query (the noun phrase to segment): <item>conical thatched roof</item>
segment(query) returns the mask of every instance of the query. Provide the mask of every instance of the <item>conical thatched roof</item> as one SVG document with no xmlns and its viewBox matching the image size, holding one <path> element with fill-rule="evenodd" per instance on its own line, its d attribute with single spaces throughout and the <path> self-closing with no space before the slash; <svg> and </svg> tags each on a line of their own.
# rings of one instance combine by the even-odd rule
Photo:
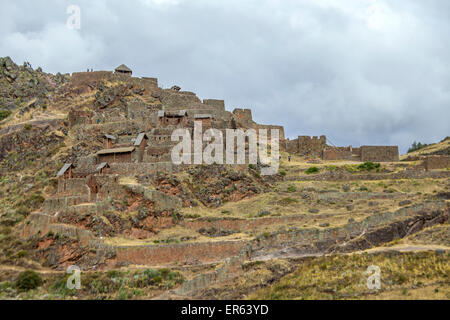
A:
<svg viewBox="0 0 450 320">
<path fill-rule="evenodd" d="M 123 64 L 122 64 L 116 68 L 115 71 L 126 72 L 132 72 L 132 70 L 125 65 Z"/>
</svg>

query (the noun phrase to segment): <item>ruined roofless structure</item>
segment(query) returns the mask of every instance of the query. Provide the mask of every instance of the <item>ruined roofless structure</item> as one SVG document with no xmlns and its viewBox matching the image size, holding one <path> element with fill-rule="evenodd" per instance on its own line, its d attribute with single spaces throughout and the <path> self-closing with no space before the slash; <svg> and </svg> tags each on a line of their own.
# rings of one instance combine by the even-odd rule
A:
<svg viewBox="0 0 450 320">
<path fill-rule="evenodd" d="M 115 71 L 117 73 L 131 76 L 132 74 L 132 70 L 125 65 L 123 64 L 122 64 L 116 68 Z"/>
<path fill-rule="evenodd" d="M 171 142 L 171 136 L 174 129 L 181 128 L 189 129 L 192 137 L 195 122 L 201 122 L 204 130 L 215 128 L 225 133 L 225 129 L 267 129 L 270 136 L 270 129 L 278 129 L 280 133 L 280 147 L 290 153 L 328 160 L 381 161 L 398 161 L 398 147 L 381 147 L 339 148 L 328 146 L 326 136 L 312 137 L 301 136 L 294 140 L 285 139 L 283 126 L 257 124 L 253 119 L 251 109 L 236 109 L 232 112 L 226 110 L 224 100 L 208 99 L 200 100 L 194 92 L 182 91 L 180 87 L 175 85 L 168 89 L 159 88 L 157 78 L 141 77 L 132 77 L 132 70 L 124 65 L 120 65 L 114 72 L 102 71 L 73 73 L 71 80 L 72 85 L 82 92 L 87 92 L 94 87 L 101 88 L 96 95 L 95 106 L 78 110 L 72 109 L 69 113 L 69 124 L 71 128 L 78 126 L 82 128 L 92 130 L 91 136 L 102 134 L 95 139 L 102 141 L 103 149 L 94 151 L 88 156 L 80 156 L 74 163 L 77 172 L 94 173 L 100 164 L 109 163 L 108 172 L 119 174 L 143 174 L 161 171 L 173 172 L 174 166 L 171 161 L 171 151 L 176 142 Z M 118 90 L 121 86 L 133 94 Z"/>
</svg>

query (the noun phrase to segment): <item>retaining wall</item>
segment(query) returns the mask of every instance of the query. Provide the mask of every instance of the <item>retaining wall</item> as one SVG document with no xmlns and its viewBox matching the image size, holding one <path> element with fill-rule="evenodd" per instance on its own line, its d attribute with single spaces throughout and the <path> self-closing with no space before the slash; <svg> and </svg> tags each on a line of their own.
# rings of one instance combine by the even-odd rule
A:
<svg viewBox="0 0 450 320">
<path fill-rule="evenodd" d="M 216 242 L 194 243 L 174 245 L 160 245 L 138 246 L 116 247 L 116 263 L 126 263 L 142 265 L 152 265 L 156 266 L 180 264 L 198 264 L 219 262 L 228 258 L 236 256 L 246 247 L 247 241 L 229 241 L 225 242 Z"/>
</svg>

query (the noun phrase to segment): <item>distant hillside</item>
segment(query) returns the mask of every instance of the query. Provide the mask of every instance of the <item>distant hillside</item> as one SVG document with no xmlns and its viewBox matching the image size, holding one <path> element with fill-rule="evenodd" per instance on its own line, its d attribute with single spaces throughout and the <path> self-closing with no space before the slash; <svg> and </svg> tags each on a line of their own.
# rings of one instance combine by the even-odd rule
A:
<svg viewBox="0 0 450 320">
<path fill-rule="evenodd" d="M 450 137 L 446 137 L 446 138 L 438 143 L 432 144 L 429 145 L 421 149 L 401 156 L 401 160 L 402 160 L 419 156 L 434 155 L 450 155 Z"/>
</svg>

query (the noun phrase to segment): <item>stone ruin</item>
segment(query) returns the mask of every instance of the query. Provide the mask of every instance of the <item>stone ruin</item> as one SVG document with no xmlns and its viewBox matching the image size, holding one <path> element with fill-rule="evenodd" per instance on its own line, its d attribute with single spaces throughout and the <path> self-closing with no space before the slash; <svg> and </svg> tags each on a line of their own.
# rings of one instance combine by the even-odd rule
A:
<svg viewBox="0 0 450 320">
<path fill-rule="evenodd" d="M 318 137 L 300 136 L 295 140 L 286 139 L 285 144 L 286 151 L 303 156 L 314 158 L 320 158 L 329 161 L 338 160 L 359 161 L 364 162 L 368 161 L 377 162 L 395 162 L 399 161 L 399 153 L 398 146 L 363 146 L 355 148 L 351 146 L 347 147 L 336 147 L 332 145 L 328 145 L 326 136 L 323 136 Z"/>
<path fill-rule="evenodd" d="M 69 126 L 78 130 L 79 141 L 96 134 L 101 136 L 103 148 L 89 155 L 79 155 L 73 164 L 68 164 L 62 168 L 63 173 L 58 176 L 59 181 L 58 192 L 62 194 L 74 192 L 81 195 L 84 199 L 72 200 L 83 202 L 86 196 L 90 202 L 118 192 L 113 186 L 118 176 L 131 176 L 153 174 L 160 171 L 171 173 L 184 168 L 174 165 L 171 160 L 171 151 L 176 142 L 170 141 L 173 130 L 180 128 L 187 128 L 193 137 L 194 122 L 201 121 L 203 129 L 216 128 L 224 133 L 226 129 L 269 129 L 278 129 L 280 133 L 280 147 L 289 153 L 326 160 L 381 161 L 399 161 L 398 146 L 362 146 L 358 148 L 346 147 L 336 147 L 328 145 L 326 136 L 315 137 L 301 136 L 293 140 L 285 139 L 283 126 L 257 124 L 253 119 L 251 110 L 237 108 L 232 112 L 226 111 L 224 100 L 210 99 L 200 100 L 194 93 L 182 90 L 178 85 L 167 89 L 159 88 L 157 79 L 145 77 L 141 78 L 132 77 L 132 70 L 122 64 L 113 72 L 102 71 L 74 73 L 71 78 L 72 87 L 78 92 L 87 92 L 96 86 L 102 94 L 96 93 L 97 105 L 70 110 L 68 118 Z M 131 99 L 123 99 L 122 95 L 127 90 L 131 90 L 138 96 Z M 108 83 L 121 83 L 120 87 L 106 88 L 104 84 Z"/>
</svg>

